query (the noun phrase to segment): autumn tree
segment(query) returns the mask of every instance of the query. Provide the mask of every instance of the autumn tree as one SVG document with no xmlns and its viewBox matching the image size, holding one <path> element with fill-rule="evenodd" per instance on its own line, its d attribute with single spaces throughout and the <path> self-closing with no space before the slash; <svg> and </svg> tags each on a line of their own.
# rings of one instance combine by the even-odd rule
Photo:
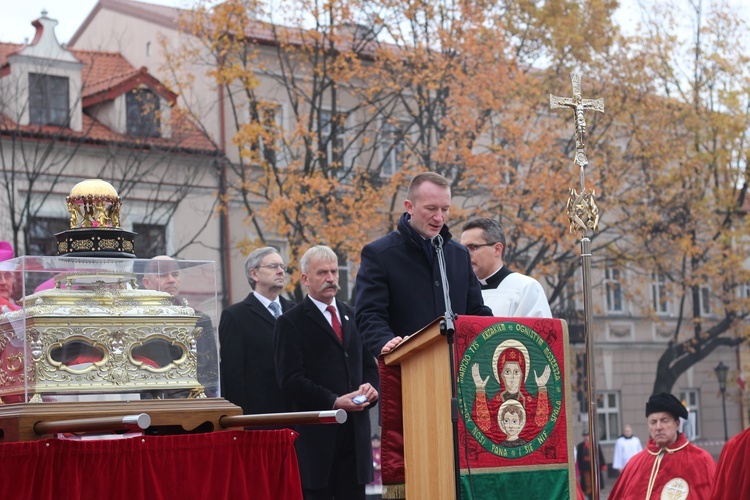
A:
<svg viewBox="0 0 750 500">
<path fill-rule="evenodd" d="M 657 285 L 652 303 L 648 292 L 639 297 L 642 307 L 658 322 L 659 314 L 670 313 L 677 317 L 670 339 L 658 362 L 653 390 L 670 392 L 678 376 L 720 346 L 734 346 L 747 339 L 748 271 L 745 264 L 748 251 L 748 228 L 746 223 L 750 117 L 750 81 L 747 69 L 749 55 L 740 40 L 748 40 L 747 24 L 724 4 L 706 9 L 701 1 L 683 2 L 683 10 L 665 3 L 644 11 L 645 18 L 639 36 L 624 41 L 611 56 L 609 70 L 603 69 L 621 96 L 611 101 L 618 123 L 613 135 L 628 164 L 619 177 L 631 188 L 620 192 L 615 211 L 620 234 L 608 249 L 608 257 L 629 271 L 632 281 Z"/>
<path fill-rule="evenodd" d="M 510 239 L 509 260 L 517 269 L 546 277 L 557 298 L 576 268 L 574 239 L 566 238 L 563 210 L 568 185 L 575 179 L 566 157 L 572 143 L 565 119 L 548 113 L 548 92 L 569 89 L 568 72 L 579 60 L 591 61 L 611 40 L 613 2 L 549 2 L 521 5 L 516 2 L 387 2 L 347 1 L 322 3 L 292 2 L 271 5 L 235 0 L 210 7 L 202 3 L 186 18 L 184 28 L 196 44 L 183 46 L 179 53 L 192 59 L 190 66 L 175 56 L 170 62 L 177 85 L 190 79 L 178 76 L 177 68 L 204 66 L 225 95 L 233 128 L 232 151 L 226 151 L 232 175 L 228 199 L 240 200 L 259 241 L 280 237 L 289 243 L 292 262 L 310 243 L 325 242 L 356 263 L 362 244 L 394 227 L 402 208 L 395 203 L 408 178 L 417 171 L 432 170 L 450 177 L 456 203 L 455 222 L 479 214 L 499 217 L 508 229 Z M 553 61 L 550 67 L 539 69 L 539 60 Z M 290 115 L 279 116 L 281 102 Z"/>
<path fill-rule="evenodd" d="M 231 0 L 209 8 L 200 4 L 183 22 L 183 28 L 190 36 L 183 47 L 168 60 L 167 66 L 174 76 L 176 89 L 187 85 L 178 70 L 189 60 L 190 67 L 205 65 L 212 80 L 226 97 L 225 106 L 232 134 L 230 150 L 225 151 L 229 178 L 225 203 L 240 203 L 258 239 L 245 241 L 244 246 L 279 238 L 287 242 L 293 263 L 311 244 L 326 243 L 343 256 L 355 257 L 363 242 L 386 229 L 386 216 L 380 208 L 384 197 L 393 197 L 402 177 L 384 175 L 384 164 L 394 157 L 379 154 L 384 141 L 395 143 L 393 135 L 382 137 L 381 126 L 391 116 L 395 98 L 392 90 L 367 84 L 367 69 L 378 49 L 375 29 L 360 26 L 345 4 L 331 3 L 320 9 L 301 3 L 294 9 L 281 9 L 306 19 L 284 17 L 273 23 L 261 21 L 263 6 L 254 2 Z"/>
</svg>

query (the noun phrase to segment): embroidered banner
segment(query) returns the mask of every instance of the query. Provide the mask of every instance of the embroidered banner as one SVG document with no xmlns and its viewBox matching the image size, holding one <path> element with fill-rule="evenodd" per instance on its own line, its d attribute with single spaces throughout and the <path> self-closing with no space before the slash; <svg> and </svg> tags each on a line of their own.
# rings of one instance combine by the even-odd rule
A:
<svg viewBox="0 0 750 500">
<path fill-rule="evenodd" d="M 568 379 L 568 335 L 566 323 L 556 319 L 459 316 L 456 322 L 455 362 L 459 417 L 459 456 L 461 472 L 461 500 L 495 499 L 500 494 L 530 498 L 576 499 L 576 491 Z M 379 361 L 381 379 L 382 457 L 383 499 L 405 499 L 403 432 L 400 366 L 385 366 L 382 356 Z"/>
<path fill-rule="evenodd" d="M 499 493 L 525 498 L 576 498 L 574 464 L 572 458 L 572 431 L 569 419 L 570 407 L 568 380 L 568 337 L 566 323 L 557 319 L 523 318 L 508 319 L 461 316 L 456 323 L 456 378 L 459 414 L 459 456 L 461 472 L 462 499 L 496 498 Z"/>
</svg>

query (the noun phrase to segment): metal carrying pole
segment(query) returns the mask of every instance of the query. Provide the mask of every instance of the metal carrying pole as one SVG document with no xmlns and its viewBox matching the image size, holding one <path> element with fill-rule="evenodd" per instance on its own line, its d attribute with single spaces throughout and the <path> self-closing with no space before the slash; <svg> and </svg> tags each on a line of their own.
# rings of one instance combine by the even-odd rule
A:
<svg viewBox="0 0 750 500">
<path fill-rule="evenodd" d="M 220 425 L 224 428 L 241 427 L 256 427 L 272 425 L 322 424 L 343 424 L 347 419 L 347 414 L 345 410 L 341 409 L 335 410 L 314 411 L 279 413 L 247 415 L 227 416 L 222 416 L 219 420 Z"/>
<path fill-rule="evenodd" d="M 585 186 L 585 169 L 588 164 L 585 150 L 586 128 L 584 110 L 604 112 L 604 99 L 583 99 L 581 92 L 581 74 L 572 72 L 571 77 L 573 92 L 573 98 L 566 98 L 550 95 L 550 109 L 569 108 L 574 110 L 576 147 L 574 164 L 579 166 L 580 186 L 580 194 L 572 187 L 567 204 L 567 213 L 570 224 L 570 232 L 581 232 L 581 259 L 583 286 L 584 312 L 584 326 L 587 378 L 589 445 L 591 485 L 591 499 L 598 500 L 600 495 L 599 461 L 596 407 L 595 362 L 595 345 L 594 341 L 591 285 L 591 242 L 587 236 L 589 232 L 594 232 L 598 226 L 599 214 L 593 190 L 588 192 Z"/>
<path fill-rule="evenodd" d="M 147 429 L 151 424 L 151 419 L 149 415 L 145 413 L 135 415 L 130 415 L 118 417 L 103 417 L 80 419 L 52 421 L 40 421 L 35 423 L 33 429 L 36 434 L 41 435 L 63 433 L 104 432 L 114 432 L 121 431 L 142 430 Z"/>
</svg>

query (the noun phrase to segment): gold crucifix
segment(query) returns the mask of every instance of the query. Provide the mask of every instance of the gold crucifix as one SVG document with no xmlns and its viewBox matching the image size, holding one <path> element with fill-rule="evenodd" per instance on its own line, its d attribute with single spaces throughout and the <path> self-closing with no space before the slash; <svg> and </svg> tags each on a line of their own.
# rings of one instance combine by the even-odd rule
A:
<svg viewBox="0 0 750 500">
<path fill-rule="evenodd" d="M 585 146 L 586 124 L 584 114 L 584 110 L 592 110 L 604 112 L 604 99 L 583 99 L 581 92 L 581 73 L 572 73 L 571 78 L 573 90 L 573 97 L 560 97 L 550 94 L 550 109 L 565 108 L 571 108 L 575 110 L 576 132 L 576 154 L 574 162 L 584 168 L 588 163 L 585 151 Z"/>
</svg>

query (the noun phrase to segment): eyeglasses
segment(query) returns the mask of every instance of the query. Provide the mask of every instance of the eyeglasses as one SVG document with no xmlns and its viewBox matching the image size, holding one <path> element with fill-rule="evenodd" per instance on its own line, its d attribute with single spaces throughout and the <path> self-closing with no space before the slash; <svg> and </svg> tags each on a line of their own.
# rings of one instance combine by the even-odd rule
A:
<svg viewBox="0 0 750 500">
<path fill-rule="evenodd" d="M 284 264 L 274 263 L 273 264 L 263 265 L 256 266 L 259 268 L 263 268 L 275 270 L 281 269 L 281 270 L 285 272 L 289 269 Z"/>
<path fill-rule="evenodd" d="M 469 244 L 465 245 L 468 250 L 473 253 L 474 252 L 479 248 L 482 247 L 493 246 L 499 242 L 491 242 L 493 243 L 477 244 Z"/>
</svg>

